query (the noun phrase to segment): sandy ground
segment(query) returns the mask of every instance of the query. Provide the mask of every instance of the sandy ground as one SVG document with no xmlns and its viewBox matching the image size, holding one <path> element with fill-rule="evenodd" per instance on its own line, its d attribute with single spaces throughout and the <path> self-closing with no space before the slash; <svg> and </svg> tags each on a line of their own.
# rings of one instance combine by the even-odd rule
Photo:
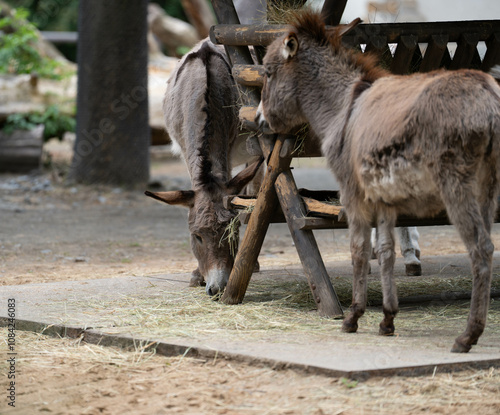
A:
<svg viewBox="0 0 500 415">
<path fill-rule="evenodd" d="M 414 378 L 373 378 L 362 382 L 305 374 L 289 370 L 279 370 L 217 359 L 212 361 L 154 356 L 144 351 L 126 351 L 85 344 L 76 340 L 50 338 L 37 334 L 18 331 L 16 340 L 18 349 L 16 409 L 8 407 L 5 391 L 0 400 L 0 413 L 109 414 L 133 413 L 138 414 L 333 414 L 415 413 L 500 414 L 500 374 L 499 370 L 471 371 Z M 188 272 L 197 266 L 190 250 L 185 211 L 181 208 L 169 208 L 144 196 L 142 192 L 103 187 L 65 186 L 58 173 L 65 167 L 55 145 L 52 168 L 41 175 L 0 175 L 0 285 L 10 285 L 67 280 Z M 285 225 L 272 225 L 260 257 L 261 267 L 299 264 L 298 257 Z M 422 255 L 466 252 L 454 230 L 449 227 L 421 228 Z M 326 262 L 349 258 L 347 231 L 321 231 L 316 235 Z M 154 156 L 152 167 L 153 177 L 172 187 L 188 184 L 184 167 L 179 161 Z M 0 372 L 5 387 L 8 380 L 6 359 L 1 359 Z M 494 237 L 496 246 L 500 246 L 500 231 L 495 226 Z M 0 337 L 6 344 L 7 330 L 1 329 Z"/>
</svg>

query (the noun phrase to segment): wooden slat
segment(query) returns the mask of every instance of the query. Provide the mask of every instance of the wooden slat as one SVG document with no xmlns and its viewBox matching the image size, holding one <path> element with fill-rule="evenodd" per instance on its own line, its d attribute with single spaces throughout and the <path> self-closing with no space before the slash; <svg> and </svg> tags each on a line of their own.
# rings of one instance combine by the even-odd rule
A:
<svg viewBox="0 0 500 415">
<path fill-rule="evenodd" d="M 310 198 L 302 197 L 301 199 L 305 206 L 307 214 L 319 217 L 323 217 L 336 218 L 339 214 L 343 207 L 327 203 Z M 236 209 L 243 209 L 254 208 L 256 203 L 256 198 L 246 198 L 238 196 L 233 196 L 229 201 L 231 208 Z"/>
<path fill-rule="evenodd" d="M 372 53 L 378 55 L 380 59 L 382 56 L 386 51 L 388 47 L 387 41 L 387 37 L 379 35 L 375 36 L 370 36 L 366 45 L 366 52 Z"/>
<path fill-rule="evenodd" d="M 420 72 L 428 72 L 439 68 L 441 64 L 444 54 L 447 49 L 447 45 L 449 36 L 445 34 L 440 35 L 432 35 L 429 41 L 422 63 L 420 67 Z"/>
<path fill-rule="evenodd" d="M 410 64 L 410 71 L 411 73 L 419 71 L 419 69 L 422 63 L 423 59 L 420 47 L 416 47 Z"/>
<path fill-rule="evenodd" d="M 391 72 L 395 74 L 405 74 L 409 72 L 410 66 L 415 50 L 418 46 L 418 40 L 417 36 L 411 35 L 405 35 L 400 37 L 401 38 L 397 46 L 394 57 L 391 67 Z"/>
<path fill-rule="evenodd" d="M 435 22 L 363 24 L 358 25 L 355 29 L 344 37 L 344 41 L 349 44 L 366 44 L 371 36 L 385 36 L 388 43 L 397 43 L 402 35 L 414 35 L 418 37 L 418 41 L 424 43 L 428 42 L 432 35 L 448 34 L 450 42 L 458 42 L 463 33 L 476 33 L 479 37 L 479 41 L 487 41 L 493 33 L 500 31 L 500 20 L 488 20 L 486 21 L 469 21 Z M 287 29 L 285 25 L 242 25 L 220 24 L 211 28 L 210 37 L 214 43 L 228 45 L 250 45 L 267 46 L 274 40 L 285 33 Z M 329 25 L 328 30 L 335 29 Z"/>
<path fill-rule="evenodd" d="M 500 32 L 495 32 L 486 42 L 487 50 L 483 60 L 481 69 L 484 71 L 488 71 L 495 65 L 500 64 Z"/>
<path fill-rule="evenodd" d="M 477 46 L 479 39 L 479 35 L 475 33 L 463 33 L 457 43 L 457 48 L 450 66 L 450 69 L 469 68 L 472 62 L 475 52 L 477 52 Z"/>
<path fill-rule="evenodd" d="M 452 61 L 450 52 L 448 48 L 449 47 L 446 47 L 440 66 L 440 67 L 447 68 L 447 70 L 450 66 Z"/>
</svg>

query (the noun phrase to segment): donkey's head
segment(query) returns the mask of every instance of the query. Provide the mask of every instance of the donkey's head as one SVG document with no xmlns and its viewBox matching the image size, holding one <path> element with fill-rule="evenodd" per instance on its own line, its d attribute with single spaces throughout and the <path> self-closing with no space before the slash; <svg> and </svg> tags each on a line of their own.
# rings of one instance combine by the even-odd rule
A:
<svg viewBox="0 0 500 415">
<path fill-rule="evenodd" d="M 275 133 L 288 133 L 294 128 L 308 121 L 303 108 L 314 108 L 321 99 L 321 83 L 329 82 L 325 71 L 326 65 L 335 53 L 341 49 L 340 45 L 342 36 L 354 28 L 360 22 L 359 18 L 347 25 L 337 26 L 333 31 L 327 30 L 321 16 L 307 10 L 296 15 L 296 20 L 289 28 L 286 34 L 279 38 L 269 45 L 264 60 L 265 75 L 261 101 L 256 116 L 256 121 L 262 128 L 267 124 Z M 308 102 L 304 91 L 318 91 L 312 102 Z"/>
<path fill-rule="evenodd" d="M 169 204 L 183 206 L 189 208 L 188 221 L 191 238 L 191 248 L 198 262 L 198 268 L 193 274 L 193 280 L 200 279 L 200 275 L 206 283 L 206 293 L 212 297 L 222 291 L 227 284 L 234 260 L 237 248 L 238 236 L 238 227 L 229 231 L 229 226 L 235 215 L 235 211 L 226 209 L 223 204 L 224 196 L 240 193 L 245 186 L 253 179 L 263 160 L 261 159 L 246 168 L 228 182 L 224 183 L 215 177 L 211 177 L 200 187 L 194 190 L 161 192 L 145 192 L 146 195 Z M 227 237 L 231 231 L 231 237 Z"/>
</svg>

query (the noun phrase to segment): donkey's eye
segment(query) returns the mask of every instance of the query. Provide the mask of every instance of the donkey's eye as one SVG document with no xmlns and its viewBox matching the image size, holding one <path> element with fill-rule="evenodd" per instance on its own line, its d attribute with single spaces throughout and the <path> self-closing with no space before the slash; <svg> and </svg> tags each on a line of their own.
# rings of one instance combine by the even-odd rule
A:
<svg viewBox="0 0 500 415">
<path fill-rule="evenodd" d="M 202 244 L 203 242 L 203 240 L 201 236 L 194 234 L 196 235 L 193 235 L 197 243 Z"/>
<path fill-rule="evenodd" d="M 270 78 L 273 74 L 274 73 L 270 70 L 266 68 L 265 70 L 265 74 L 267 78 Z"/>
</svg>

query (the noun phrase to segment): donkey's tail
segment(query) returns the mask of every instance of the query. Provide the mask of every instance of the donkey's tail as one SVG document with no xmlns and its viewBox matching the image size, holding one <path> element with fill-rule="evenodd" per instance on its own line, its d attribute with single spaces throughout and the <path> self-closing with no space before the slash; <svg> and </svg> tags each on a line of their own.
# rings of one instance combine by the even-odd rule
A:
<svg viewBox="0 0 500 415">
<path fill-rule="evenodd" d="M 500 83 L 500 65 L 495 65 L 490 69 L 489 74 L 494 77 L 497 81 L 498 82 Z"/>
</svg>

